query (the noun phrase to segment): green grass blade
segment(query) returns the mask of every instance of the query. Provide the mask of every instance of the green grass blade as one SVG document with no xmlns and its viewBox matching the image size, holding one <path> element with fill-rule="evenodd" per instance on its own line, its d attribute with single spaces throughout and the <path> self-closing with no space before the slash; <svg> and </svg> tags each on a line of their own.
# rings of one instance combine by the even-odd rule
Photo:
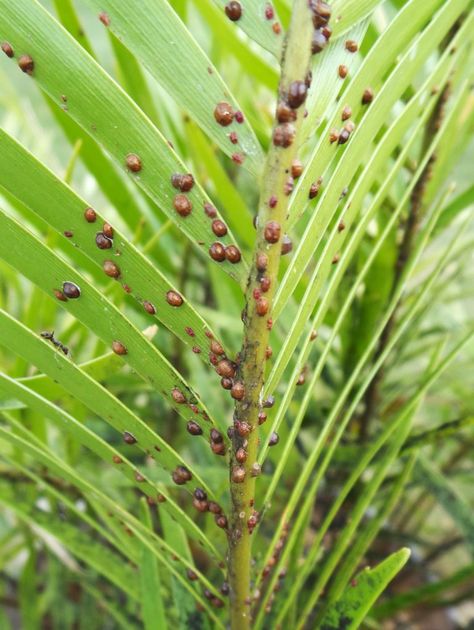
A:
<svg viewBox="0 0 474 630">
<path fill-rule="evenodd" d="M 142 602 L 143 620 L 145 630 L 167 630 L 168 626 L 166 619 L 164 604 L 161 593 L 161 584 L 158 564 L 155 558 L 151 556 L 146 548 L 143 548 L 140 561 L 140 575 Z M 149 505 L 142 499 L 141 504 L 142 519 L 144 523 L 149 529 L 153 528 Z"/>
<path fill-rule="evenodd" d="M 67 114 L 71 117 L 99 142 L 125 171 L 127 155 L 138 155 L 142 166 L 140 172 L 128 174 L 200 249 L 206 251 L 215 239 L 209 224 L 209 219 L 203 211 L 203 203 L 209 201 L 201 187 L 196 183 L 188 195 L 194 209 L 187 217 L 180 217 L 173 208 L 173 198 L 176 192 L 170 180 L 172 174 L 187 172 L 186 167 L 171 148 L 166 140 L 128 96 L 109 76 L 49 14 L 36 0 L 20 0 L 14 8 L 5 0 L 0 0 L 0 39 L 10 41 L 14 49 L 20 54 L 26 51 L 33 58 L 35 65 L 33 80 L 58 103 L 62 103 L 61 94 L 67 98 Z M 246 265 L 242 262 L 234 266 L 228 261 L 221 263 L 222 268 L 242 284 L 246 275 Z"/>
<path fill-rule="evenodd" d="M 318 626 L 322 630 L 335 630 L 344 627 L 345 630 L 356 630 L 360 625 L 378 598 L 407 562 L 411 553 L 409 549 L 403 548 L 387 558 L 373 569 L 367 568 L 357 575 L 351 588 L 347 589 L 343 597 L 328 610 L 324 618 Z"/>
<path fill-rule="evenodd" d="M 0 172 L 0 186 L 2 186 L 44 220 L 65 240 L 71 243 L 70 256 L 74 261 L 77 250 L 84 254 L 102 269 L 104 261 L 112 259 L 119 267 L 121 274 L 119 281 L 140 304 L 147 301 L 152 303 L 156 311 L 156 318 L 160 321 L 190 348 L 203 349 L 199 356 L 207 363 L 209 339 L 204 332 L 211 330 L 209 326 L 187 300 L 180 308 L 171 307 L 165 299 L 167 292 L 176 289 L 159 270 L 129 242 L 123 234 L 114 229 L 115 250 L 100 250 L 95 243 L 95 236 L 107 219 L 96 212 L 98 221 L 89 224 L 84 218 L 84 210 L 90 206 L 6 133 L 0 130 L 0 146 L 2 165 Z M 74 233 L 71 238 L 64 238 L 65 230 Z M 28 181 L 28 186 L 24 185 L 25 177 Z"/>
<path fill-rule="evenodd" d="M 186 419 L 189 415 L 188 404 L 195 404 L 201 413 L 207 413 L 195 392 L 192 391 L 179 374 L 159 351 L 107 298 L 82 276 L 48 249 L 42 242 L 24 229 L 19 223 L 0 212 L 0 227 L 5 237 L 0 245 L 0 257 L 5 259 L 49 295 L 56 289 L 61 289 L 63 281 L 70 281 L 82 289 L 80 299 L 61 302 L 62 306 L 93 331 L 110 347 L 115 339 L 123 344 L 127 351 L 124 357 L 127 363 L 162 395 L 177 412 Z M 186 397 L 186 404 L 177 404 L 171 394 L 177 387 Z M 13 251 L 9 246 L 9 242 L 15 242 L 16 246 Z M 102 313 L 99 318 L 96 313 Z"/>
<path fill-rule="evenodd" d="M 215 143 L 229 156 L 237 152 L 242 152 L 245 156 L 243 167 L 259 173 L 262 161 L 262 151 L 254 134 L 247 121 L 242 124 L 234 122 L 228 127 L 221 126 L 214 120 L 214 110 L 218 102 L 229 102 L 237 112 L 241 108 L 220 76 L 217 70 L 168 3 L 164 0 L 142 0 L 139 4 L 118 3 L 113 0 L 86 0 L 97 12 L 105 11 L 110 19 L 110 29 L 172 97 L 178 103 L 186 109 L 189 114 Z M 238 133 L 239 145 L 233 145 L 228 138 L 231 131 Z"/>
<path fill-rule="evenodd" d="M 266 3 L 259 0 L 246 0 L 241 3 L 242 9 L 242 13 L 240 19 L 232 24 L 235 28 L 240 27 L 247 35 L 280 60 L 280 55 L 284 37 L 283 29 L 279 32 L 273 32 L 273 24 L 281 24 L 278 16 L 274 7 L 274 17 L 270 20 L 266 18 L 265 13 Z M 216 5 L 223 11 L 229 0 L 213 0 Z M 202 0 L 205 2 L 210 2 L 210 0 Z"/>
</svg>

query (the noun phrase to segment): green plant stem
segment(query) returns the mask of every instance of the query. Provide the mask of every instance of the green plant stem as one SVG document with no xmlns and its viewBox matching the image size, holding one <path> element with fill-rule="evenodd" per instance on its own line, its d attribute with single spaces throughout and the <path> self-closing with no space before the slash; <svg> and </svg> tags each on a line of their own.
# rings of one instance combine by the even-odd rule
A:
<svg viewBox="0 0 474 630">
<path fill-rule="evenodd" d="M 304 114 L 304 104 L 297 109 L 297 117 L 294 123 L 295 135 L 292 143 L 286 148 L 275 146 L 272 141 L 268 152 L 261 185 L 256 241 L 253 258 L 246 289 L 246 306 L 244 316 L 244 336 L 237 379 L 244 384 L 245 393 L 242 399 L 236 402 L 234 418 L 234 427 L 243 422 L 249 423 L 251 431 L 247 438 L 242 437 L 234 430 L 233 451 L 230 463 L 230 478 L 232 507 L 229 532 L 229 578 L 231 590 L 231 630 L 245 630 L 251 627 L 250 604 L 251 529 L 248 525 L 249 518 L 254 514 L 253 503 L 256 477 L 252 476 L 252 466 L 257 460 L 258 432 L 258 415 L 261 410 L 266 354 L 271 327 L 272 304 L 281 256 L 281 239 L 288 208 L 288 197 L 284 192 L 290 169 L 298 146 L 299 132 Z M 292 82 L 297 80 L 304 81 L 307 75 L 311 56 L 312 16 L 307 0 L 296 0 L 283 52 L 279 97 L 281 101 Z M 263 316 L 258 314 L 255 293 L 259 291 L 262 275 L 270 280 L 270 289 L 261 295 L 268 301 L 268 310 Z M 247 451 L 247 459 L 242 465 L 245 475 L 243 482 L 237 483 L 233 480 L 233 468 L 239 466 L 235 458 L 235 452 L 242 447 Z M 269 221 L 276 221 L 281 227 L 281 238 L 276 244 L 269 244 L 264 237 L 265 227 Z M 256 258 L 262 253 L 267 256 L 266 269 L 263 273 L 257 269 Z M 268 202 L 273 197 L 277 205 Z M 279 126 L 276 121 L 274 131 Z"/>
</svg>

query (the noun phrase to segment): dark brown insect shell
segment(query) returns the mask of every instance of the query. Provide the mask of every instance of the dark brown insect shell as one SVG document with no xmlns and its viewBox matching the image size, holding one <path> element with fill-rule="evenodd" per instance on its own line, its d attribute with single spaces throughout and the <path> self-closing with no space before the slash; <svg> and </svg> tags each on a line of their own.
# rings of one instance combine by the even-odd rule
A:
<svg viewBox="0 0 474 630">
<path fill-rule="evenodd" d="M 349 119 L 352 115 L 352 109 L 349 105 L 345 105 L 342 111 L 341 116 L 342 121 L 345 121 Z"/>
<path fill-rule="evenodd" d="M 263 297 L 256 301 L 256 311 L 259 316 L 262 316 L 266 315 L 269 309 L 269 303 L 267 299 Z"/>
<path fill-rule="evenodd" d="M 370 88 L 366 88 L 363 93 L 362 100 L 362 104 L 366 105 L 367 104 L 371 103 L 374 97 L 374 91 Z"/>
<path fill-rule="evenodd" d="M 217 515 L 221 514 L 222 513 L 222 509 L 220 506 L 220 505 L 213 501 L 209 501 L 209 511 L 214 514 Z"/>
<path fill-rule="evenodd" d="M 218 242 L 214 242 L 209 249 L 209 254 L 211 258 L 217 262 L 223 262 L 226 258 L 226 252 L 225 248 L 223 244 Z"/>
<path fill-rule="evenodd" d="M 282 101 L 278 103 L 276 111 L 276 117 L 279 123 L 287 123 L 295 121 L 297 117 L 297 112 L 292 109 L 288 104 Z"/>
<path fill-rule="evenodd" d="M 233 385 L 231 389 L 231 395 L 234 399 L 239 400 L 243 399 L 245 395 L 245 388 L 242 382 L 238 381 L 233 384 Z"/>
<path fill-rule="evenodd" d="M 135 173 L 141 171 L 142 167 L 142 163 L 140 158 L 137 154 L 131 153 L 126 156 L 126 160 L 125 163 L 128 170 Z"/>
<path fill-rule="evenodd" d="M 317 54 L 323 51 L 329 41 L 327 39 L 320 30 L 315 30 L 313 34 L 312 43 L 312 53 Z"/>
<path fill-rule="evenodd" d="M 120 355 L 125 355 L 128 353 L 127 349 L 120 341 L 116 340 L 115 339 L 112 343 L 112 349 L 115 354 Z"/>
<path fill-rule="evenodd" d="M 197 511 L 202 512 L 207 512 L 209 507 L 208 504 L 207 500 L 200 500 L 195 497 L 193 499 L 193 505 Z"/>
<path fill-rule="evenodd" d="M 96 244 L 99 249 L 108 249 L 112 248 L 113 244 L 113 241 L 109 238 L 102 232 L 98 232 L 96 235 L 95 240 Z"/>
<path fill-rule="evenodd" d="M 184 394 L 177 388 L 174 388 L 171 393 L 173 400 L 178 404 L 182 404 L 186 403 L 186 398 Z"/>
<path fill-rule="evenodd" d="M 21 70 L 25 73 L 29 75 L 32 75 L 35 65 L 33 59 L 28 55 L 21 55 L 18 61 L 18 64 Z"/>
<path fill-rule="evenodd" d="M 143 307 L 147 313 L 148 313 L 151 315 L 155 315 L 156 313 L 156 309 L 154 305 L 150 302 L 148 301 L 144 301 L 143 303 Z"/>
<path fill-rule="evenodd" d="M 190 420 L 187 424 L 187 430 L 191 435 L 195 436 L 202 435 L 203 432 L 201 426 L 200 428 L 199 424 L 194 421 Z"/>
<path fill-rule="evenodd" d="M 271 283 L 271 282 L 270 278 L 263 276 L 260 281 L 260 285 L 261 291 L 265 293 L 266 292 L 270 289 Z"/>
<path fill-rule="evenodd" d="M 353 40 L 347 40 L 345 43 L 345 47 L 349 52 L 353 53 L 357 52 L 358 48 L 358 43 Z"/>
<path fill-rule="evenodd" d="M 222 528 L 223 529 L 227 529 L 228 523 L 227 519 L 224 515 L 220 514 L 215 516 L 215 521 L 218 527 Z"/>
<path fill-rule="evenodd" d="M 235 0 L 230 0 L 225 6 L 225 12 L 228 18 L 232 21 L 237 21 L 241 18 L 242 14 L 242 8 L 241 3 Z"/>
<path fill-rule="evenodd" d="M 2 42 L 1 47 L 2 51 L 10 58 L 13 58 L 14 54 L 13 48 L 12 47 L 9 43 L 5 41 L 6 42 Z"/>
<path fill-rule="evenodd" d="M 210 432 L 210 438 L 212 442 L 217 443 L 222 443 L 223 441 L 223 437 L 221 433 L 216 429 L 212 428 Z"/>
<path fill-rule="evenodd" d="M 187 217 L 191 213 L 192 209 L 192 202 L 183 194 L 179 194 L 175 196 L 173 203 L 175 209 L 178 214 L 183 217 Z"/>
<path fill-rule="evenodd" d="M 107 260 L 103 262 L 103 269 L 106 275 L 113 278 L 119 278 L 121 274 L 120 269 L 113 261 Z"/>
<path fill-rule="evenodd" d="M 214 234 L 219 237 L 222 237 L 226 235 L 228 231 L 227 227 L 224 222 L 218 219 L 217 219 L 212 222 L 212 226 L 211 227 Z"/>
<path fill-rule="evenodd" d="M 267 242 L 273 244 L 278 242 L 280 238 L 281 232 L 281 227 L 279 223 L 275 221 L 270 221 L 265 225 L 264 232 L 264 237 Z"/>
<path fill-rule="evenodd" d="M 291 174 L 294 179 L 296 179 L 300 177 L 303 171 L 303 165 L 300 160 L 296 159 L 292 162 L 291 170 Z"/>
<path fill-rule="evenodd" d="M 108 224 L 107 222 L 103 224 L 103 228 L 102 230 L 106 237 L 110 239 L 113 239 L 114 235 L 114 231 L 112 227 L 109 223 Z"/>
<path fill-rule="evenodd" d="M 234 466 L 232 470 L 232 481 L 235 483 L 243 483 L 243 482 L 245 478 L 245 469 L 241 466 Z"/>
<path fill-rule="evenodd" d="M 233 363 L 228 359 L 223 359 L 218 362 L 216 368 L 216 372 L 222 377 L 229 378 L 233 378 L 235 375 L 235 367 Z"/>
<path fill-rule="evenodd" d="M 84 213 L 84 217 L 88 223 L 93 223 L 96 221 L 97 217 L 96 213 L 94 209 L 90 207 L 89 207 L 85 209 Z"/>
<path fill-rule="evenodd" d="M 212 452 L 217 455 L 224 456 L 226 453 L 226 447 L 224 443 L 222 442 L 218 443 L 212 442 L 210 444 Z"/>
<path fill-rule="evenodd" d="M 306 98 L 308 89 L 305 81 L 296 80 L 291 83 L 288 89 L 287 98 L 287 103 L 292 109 L 296 109 L 301 106 L 304 102 Z"/>
<path fill-rule="evenodd" d="M 231 124 L 233 120 L 234 116 L 233 108 L 229 103 L 225 102 L 221 102 L 216 105 L 214 112 L 214 116 L 216 121 L 222 126 L 227 126 Z"/>
<path fill-rule="evenodd" d="M 273 145 L 283 148 L 288 148 L 293 142 L 296 133 L 295 128 L 292 124 L 288 123 L 283 123 L 275 128 L 273 134 Z"/>
<path fill-rule="evenodd" d="M 123 439 L 126 444 L 131 445 L 136 443 L 137 441 L 135 437 L 129 432 L 125 431 L 124 433 L 123 431 Z"/>
<path fill-rule="evenodd" d="M 238 248 L 234 245 L 229 245 L 225 247 L 225 256 L 228 261 L 233 264 L 240 262 L 241 258 L 241 254 Z"/>
<path fill-rule="evenodd" d="M 169 304 L 174 307 L 178 307 L 182 305 L 183 303 L 183 298 L 176 292 L 172 290 L 168 291 L 166 295 L 166 299 L 168 303 Z"/>
<path fill-rule="evenodd" d="M 348 67 L 345 65 L 341 64 L 338 68 L 338 73 L 339 77 L 343 79 L 347 76 L 348 72 Z"/>
<path fill-rule="evenodd" d="M 64 282 L 63 281 L 62 292 L 66 297 L 66 298 L 73 299 L 77 299 L 79 298 L 81 294 L 81 290 L 80 289 L 77 285 L 72 282 L 68 281 Z"/>
</svg>

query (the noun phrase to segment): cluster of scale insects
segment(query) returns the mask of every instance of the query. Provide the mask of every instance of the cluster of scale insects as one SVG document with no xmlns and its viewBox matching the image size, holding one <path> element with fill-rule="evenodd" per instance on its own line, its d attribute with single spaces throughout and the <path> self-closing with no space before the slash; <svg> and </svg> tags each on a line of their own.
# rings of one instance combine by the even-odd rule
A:
<svg viewBox="0 0 474 630">
<path fill-rule="evenodd" d="M 296 132 L 293 124 L 297 117 L 297 111 L 305 102 L 311 83 L 311 72 L 304 79 L 291 82 L 285 96 L 279 100 L 276 111 L 277 125 L 274 129 L 272 139 L 274 145 L 285 149 L 293 143 Z M 238 355 L 234 361 L 226 357 L 221 344 L 206 330 L 209 341 L 209 360 L 221 378 L 221 385 L 237 401 L 242 401 L 245 396 L 245 384 L 236 378 L 240 361 Z M 235 448 L 231 479 L 234 484 L 245 481 L 248 437 L 253 428 L 248 422 L 236 420 L 226 433 L 229 440 L 238 444 Z M 333 33 L 330 25 L 331 7 L 323 0 L 309 0 L 313 15 L 312 54 L 319 54 L 324 50 Z M 194 185 L 194 176 L 189 173 L 173 173 L 170 179 L 172 187 L 178 191 L 173 198 L 173 208 L 181 218 L 189 217 L 194 207 L 188 195 Z M 269 302 L 265 295 L 270 290 L 271 280 L 266 275 L 268 256 L 263 252 L 258 252 L 255 261 L 259 286 L 253 290 L 256 314 L 262 318 L 269 312 Z M 228 530 L 228 520 L 219 504 L 208 499 L 206 492 L 200 488 L 194 488 L 192 504 L 198 512 L 213 514 L 218 527 Z M 241 253 L 235 244 L 224 245 L 217 239 L 209 246 L 209 255 L 214 261 L 235 264 L 241 262 Z M 292 243 L 287 234 L 282 235 L 280 223 L 268 220 L 263 231 L 264 240 L 270 245 L 281 243 L 281 254 L 285 255 L 292 250 Z M 215 121 L 226 129 L 234 123 L 241 124 L 245 121 L 242 112 L 234 110 L 229 103 L 222 101 L 216 105 L 213 113 Z M 329 136 L 330 143 L 346 144 L 356 125 L 351 121 L 352 109 L 346 104 L 341 111 L 341 119 L 344 124 L 341 129 L 331 129 Z M 210 203 L 204 202 L 204 212 L 211 221 L 211 231 L 219 240 L 229 234 L 226 224 L 218 218 L 216 209 Z M 95 245 L 103 251 L 113 248 L 114 230 L 106 221 L 95 235 Z M 82 290 L 73 282 L 64 281 L 60 289 L 53 290 L 57 300 L 64 301 L 79 299 Z M 209 433 L 210 448 L 214 454 L 225 457 L 228 449 L 223 435 L 213 427 Z M 303 173 L 303 164 L 296 158 L 292 163 L 284 190 L 284 195 L 291 195 L 295 182 Z M 185 466 L 179 465 L 172 471 L 171 478 L 176 485 L 183 485 L 192 480 L 192 474 Z M 276 563 L 287 534 L 287 524 L 267 566 L 263 570 L 263 578 L 267 577 Z M 225 14 L 234 22 L 240 20 L 243 14 L 242 3 L 232 0 L 225 5 Z M 142 160 L 136 153 L 128 153 L 124 163 L 131 174 L 142 171 Z M 113 260 L 105 259 L 102 265 L 104 273 L 117 281 L 121 276 L 121 270 Z M 18 65 L 25 74 L 32 75 L 36 65 L 31 56 L 25 54 L 18 57 Z M 199 413 L 198 406 L 189 402 L 179 388 L 174 387 L 170 395 L 177 405 L 188 404 L 195 413 Z M 70 351 L 65 345 L 54 337 L 54 332 L 43 331 L 40 335 L 68 356 Z M 170 289 L 166 294 L 166 301 L 172 307 L 178 308 L 185 302 L 178 292 Z M 204 433 L 200 425 L 195 419 L 187 421 L 187 430 L 190 435 L 199 436 Z M 272 407 L 274 400 L 271 395 L 263 404 L 257 418 L 259 426 L 266 421 L 267 415 L 263 408 Z M 320 176 L 310 187 L 308 196 L 311 200 L 318 195 L 323 181 Z M 250 534 L 258 523 L 259 514 L 253 509 L 246 523 Z M 113 340 L 112 351 L 120 356 L 129 352 L 121 341 Z M 205 589 L 204 594 L 215 608 L 223 607 L 223 601 Z M 374 95 L 372 88 L 365 88 L 361 100 L 363 106 L 372 102 Z M 84 219 L 93 225 L 97 219 L 96 212 L 89 206 L 84 212 Z M 274 21 L 274 9 L 268 2 L 263 9 L 266 20 Z M 155 315 L 157 310 L 152 302 L 145 300 L 141 303 L 148 314 Z M 2 42 L 1 49 L 10 58 L 14 57 L 13 47 L 7 42 Z M 124 444 L 134 445 L 138 440 L 126 430 L 123 435 Z M 358 52 L 358 44 L 352 40 L 346 40 L 345 49 L 352 53 Z M 228 132 L 229 141 L 236 146 L 239 142 L 237 130 Z M 241 165 L 245 158 L 244 153 L 232 153 L 233 162 Z M 250 475 L 256 477 L 262 472 L 256 461 L 250 468 Z M 339 65 L 337 71 L 340 78 L 344 79 L 348 73 L 347 65 Z M 148 497 L 150 505 L 167 501 L 163 494 L 158 494 L 156 501 Z M 279 436 L 273 432 L 269 438 L 269 447 L 278 444 Z M 271 196 L 267 203 L 270 208 L 275 208 L 278 202 L 277 196 Z M 192 569 L 187 569 L 187 576 L 192 582 L 199 577 Z M 229 595 L 229 586 L 225 581 L 220 588 L 222 595 Z M 274 34 L 281 34 L 281 25 L 273 21 L 272 27 Z M 111 19 L 103 13 L 98 18 L 108 27 Z M 297 380 L 297 386 L 305 382 L 305 367 Z M 193 328 L 187 327 L 185 332 L 192 338 L 195 334 Z M 273 354 L 269 345 L 264 353 L 267 359 Z M 116 454 L 113 459 L 114 463 L 122 463 L 122 459 Z M 144 477 L 137 471 L 136 481 L 145 481 Z M 68 238 L 73 237 L 73 232 L 68 230 L 63 233 Z M 267 319 L 267 328 L 271 330 L 273 320 Z M 341 220 L 337 230 L 342 231 L 345 226 Z M 193 351 L 200 354 L 201 348 L 194 345 Z M 124 291 L 131 292 L 130 286 L 123 284 Z M 280 582 L 285 576 L 284 570 L 279 576 Z M 309 338 L 317 338 L 314 330 Z M 260 595 L 256 592 L 253 599 L 258 600 Z M 202 412 L 205 420 L 209 420 L 206 413 Z M 337 263 L 337 254 L 332 262 Z M 279 588 L 279 581 L 274 590 Z"/>
</svg>

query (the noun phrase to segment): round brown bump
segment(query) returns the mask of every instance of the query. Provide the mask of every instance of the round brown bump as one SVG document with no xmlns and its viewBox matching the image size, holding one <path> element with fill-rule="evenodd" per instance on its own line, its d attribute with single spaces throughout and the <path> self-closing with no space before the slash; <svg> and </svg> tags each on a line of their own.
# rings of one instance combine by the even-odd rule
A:
<svg viewBox="0 0 474 630">
<path fill-rule="evenodd" d="M 217 212 L 215 208 L 210 203 L 206 202 L 205 204 L 204 202 L 204 210 L 206 214 L 209 218 L 214 218 L 217 216 Z"/>
<path fill-rule="evenodd" d="M 225 8 L 225 12 L 228 18 L 232 21 L 237 21 L 241 18 L 242 12 L 242 8 L 240 2 L 235 0 L 231 0 L 226 4 Z"/>
<path fill-rule="evenodd" d="M 96 244 L 99 249 L 109 249 L 112 247 L 113 243 L 111 239 L 106 236 L 103 232 L 98 232 L 96 235 L 95 240 Z"/>
<path fill-rule="evenodd" d="M 363 93 L 362 100 L 362 104 L 366 105 L 367 104 L 371 103 L 374 97 L 374 91 L 370 88 L 366 88 Z"/>
<path fill-rule="evenodd" d="M 357 52 L 358 48 L 358 43 L 353 40 L 347 40 L 345 43 L 345 47 L 349 52 L 353 53 Z"/>
<path fill-rule="evenodd" d="M 246 461 L 247 457 L 247 453 L 244 448 L 240 447 L 242 448 L 237 449 L 236 453 L 235 454 L 236 461 L 240 463 L 244 463 Z"/>
<path fill-rule="evenodd" d="M 235 483 L 242 483 L 245 479 L 245 469 L 241 466 L 234 466 L 232 470 L 232 482 Z"/>
<path fill-rule="evenodd" d="M 122 436 L 125 443 L 129 445 L 135 444 L 137 441 L 137 440 L 134 435 L 127 431 L 124 431 Z"/>
<path fill-rule="evenodd" d="M 64 295 L 62 291 L 55 289 L 53 291 L 56 298 L 57 299 L 60 301 L 66 302 L 68 301 L 66 296 Z"/>
<path fill-rule="evenodd" d="M 176 292 L 172 290 L 169 290 L 166 295 L 166 299 L 168 303 L 169 304 L 174 307 L 180 307 L 183 303 L 183 298 Z"/>
<path fill-rule="evenodd" d="M 283 102 L 279 102 L 277 106 L 276 117 L 279 123 L 286 123 L 295 121 L 297 116 L 297 112 L 292 109 L 287 103 Z"/>
<path fill-rule="evenodd" d="M 261 411 L 258 415 L 258 424 L 260 425 L 264 424 L 267 419 L 267 415 L 265 412 Z"/>
<path fill-rule="evenodd" d="M 275 128 L 273 134 L 273 144 L 280 147 L 284 148 L 288 148 L 292 143 L 294 139 L 295 135 L 295 129 L 293 125 L 289 123 L 283 123 Z"/>
<path fill-rule="evenodd" d="M 144 301 L 143 304 L 143 306 L 146 312 L 151 315 L 155 315 L 156 313 L 156 309 L 154 305 L 149 301 Z"/>
<path fill-rule="evenodd" d="M 230 245 L 225 247 L 225 256 L 228 261 L 233 264 L 240 262 L 241 258 L 241 254 L 239 249 L 234 245 Z"/>
<path fill-rule="evenodd" d="M 224 354 L 224 350 L 221 344 L 216 340 L 212 340 L 210 344 L 210 351 L 217 355 L 221 355 Z"/>
<path fill-rule="evenodd" d="M 239 381 L 238 381 L 233 384 L 233 385 L 231 389 L 231 396 L 236 400 L 242 400 L 245 395 L 245 388 L 243 383 Z"/>
<path fill-rule="evenodd" d="M 209 254 L 212 259 L 218 262 L 221 262 L 225 260 L 226 256 L 225 248 L 222 244 L 218 242 L 214 242 L 209 249 Z"/>
<path fill-rule="evenodd" d="M 222 359 L 217 363 L 216 367 L 216 371 L 218 375 L 222 377 L 232 379 L 235 375 L 235 368 L 233 363 L 228 359 Z"/>
<path fill-rule="evenodd" d="M 317 54 L 323 51 L 326 46 L 328 42 L 327 38 L 323 35 L 321 31 L 315 30 L 313 34 L 311 46 L 312 46 L 312 53 Z"/>
<path fill-rule="evenodd" d="M 180 216 L 184 217 L 188 216 L 191 212 L 193 207 L 191 202 L 186 195 L 182 194 L 177 194 L 174 199 L 173 204 L 176 211 Z"/>
<path fill-rule="evenodd" d="M 262 297 L 256 301 L 256 311 L 259 316 L 263 316 L 266 315 L 269 309 L 269 303 L 267 299 L 263 297 Z"/>
<path fill-rule="evenodd" d="M 221 386 L 226 390 L 230 390 L 232 387 L 233 383 L 232 379 L 227 377 L 223 377 L 221 380 Z"/>
<path fill-rule="evenodd" d="M 199 424 L 194 421 L 190 420 L 187 424 L 187 430 L 191 435 L 195 436 L 202 435 L 203 432 Z"/>
<path fill-rule="evenodd" d="M 124 345 L 124 344 L 117 340 L 112 341 L 112 349 L 115 354 L 120 355 L 125 355 L 128 353 L 127 349 Z"/>
<path fill-rule="evenodd" d="M 25 73 L 29 75 L 32 75 L 34 68 L 35 65 L 33 60 L 31 56 L 27 55 L 21 55 L 18 61 L 18 64 L 21 70 Z"/>
<path fill-rule="evenodd" d="M 263 272 L 267 269 L 268 261 L 268 257 L 266 254 L 262 253 L 258 253 L 256 257 L 256 265 L 257 269 L 259 272 Z"/>
<path fill-rule="evenodd" d="M 76 299 L 80 297 L 81 293 L 81 291 L 79 287 L 75 284 L 71 282 L 67 281 L 65 283 L 64 281 L 62 288 L 62 292 L 66 298 L 71 299 Z"/>
<path fill-rule="evenodd" d="M 338 141 L 339 137 L 339 131 L 336 129 L 334 128 L 330 130 L 329 136 L 329 140 L 331 144 Z"/>
<path fill-rule="evenodd" d="M 300 160 L 296 159 L 292 162 L 291 170 L 291 174 L 294 179 L 298 178 L 302 175 L 303 171 L 303 165 Z"/>
<path fill-rule="evenodd" d="M 343 79 L 347 76 L 348 72 L 348 68 L 346 65 L 342 64 L 338 66 L 338 73 L 339 77 Z"/>
<path fill-rule="evenodd" d="M 103 228 L 103 230 L 102 230 L 106 237 L 110 239 L 113 239 L 114 235 L 114 231 L 112 227 L 109 223 L 104 223 Z"/>
<path fill-rule="evenodd" d="M 214 112 L 215 119 L 219 124 L 223 126 L 227 126 L 231 124 L 234 117 L 234 113 L 232 107 L 229 103 L 225 102 L 221 102 L 216 105 Z"/>
<path fill-rule="evenodd" d="M 84 216 L 85 220 L 89 223 L 93 223 L 96 221 L 97 217 L 95 210 L 91 207 L 87 207 L 84 212 Z"/>
<path fill-rule="evenodd" d="M 217 526 L 223 529 L 227 529 L 228 523 L 227 519 L 224 515 L 220 514 L 215 516 L 215 521 Z"/>
<path fill-rule="evenodd" d="M 222 237 L 226 235 L 228 230 L 227 231 L 227 227 L 224 222 L 218 219 L 217 219 L 212 222 L 212 223 L 211 227 L 214 234 L 218 237 Z"/>
<path fill-rule="evenodd" d="M 281 255 L 285 255 L 292 251 L 293 247 L 292 241 L 289 236 L 285 234 L 283 237 L 282 241 L 281 250 Z"/>
<path fill-rule="evenodd" d="M 7 55 L 7 57 L 11 58 L 14 56 L 14 52 L 12 46 L 7 42 L 2 42 L 1 47 L 2 51 Z"/>
<path fill-rule="evenodd" d="M 296 109 L 300 107 L 304 102 L 306 98 L 307 94 L 307 86 L 305 82 L 300 80 L 296 80 L 291 83 L 288 89 L 287 100 L 289 105 L 292 109 Z"/>
<path fill-rule="evenodd" d="M 184 394 L 177 388 L 174 388 L 171 393 L 171 395 L 174 401 L 178 404 L 182 404 L 186 403 L 186 398 Z"/>
<path fill-rule="evenodd" d="M 264 237 L 267 242 L 273 244 L 278 242 L 280 238 L 281 232 L 281 228 L 279 223 L 275 221 L 271 221 L 266 224 L 264 231 Z"/>
<path fill-rule="evenodd" d="M 137 154 L 131 153 L 126 156 L 126 160 L 125 163 L 128 170 L 135 173 L 141 171 L 142 167 L 142 163 L 140 158 Z"/>
<path fill-rule="evenodd" d="M 346 105 L 343 109 L 341 115 L 342 122 L 343 121 L 345 121 L 349 119 L 352 115 L 352 110 L 350 106 Z"/>
<path fill-rule="evenodd" d="M 273 432 L 270 436 L 268 444 L 270 445 L 268 446 L 273 446 L 277 444 L 279 441 L 279 437 L 277 433 L 275 432 Z"/>
<path fill-rule="evenodd" d="M 119 278 L 121 274 L 120 269 L 113 261 L 107 260 L 103 262 L 103 269 L 106 275 L 113 278 Z"/>
</svg>

